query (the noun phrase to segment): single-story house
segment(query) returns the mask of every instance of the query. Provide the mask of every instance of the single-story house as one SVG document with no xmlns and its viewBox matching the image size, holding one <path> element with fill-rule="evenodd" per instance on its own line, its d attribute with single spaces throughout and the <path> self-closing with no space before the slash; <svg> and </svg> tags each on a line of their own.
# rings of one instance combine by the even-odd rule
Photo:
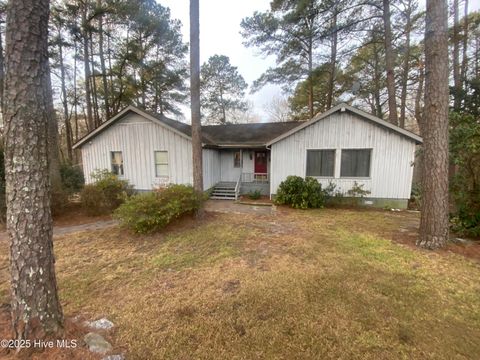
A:
<svg viewBox="0 0 480 360">
<path fill-rule="evenodd" d="M 204 190 L 213 189 L 213 198 L 233 198 L 257 189 L 264 195 L 274 196 L 281 182 L 291 175 L 316 177 L 324 187 L 334 182 L 337 191 L 346 194 L 356 183 L 370 192 L 364 203 L 382 206 L 406 207 L 410 195 L 416 146 L 423 141 L 419 136 L 346 104 L 340 104 L 306 122 L 256 123 L 202 126 Z M 149 190 L 169 183 L 188 184 L 193 182 L 192 165 L 191 126 L 183 123 L 133 107 L 129 106 L 77 142 L 73 147 L 81 150 L 84 174 L 87 183 L 93 182 L 91 175 L 95 170 L 108 169 L 127 180 L 139 190 Z"/>
</svg>

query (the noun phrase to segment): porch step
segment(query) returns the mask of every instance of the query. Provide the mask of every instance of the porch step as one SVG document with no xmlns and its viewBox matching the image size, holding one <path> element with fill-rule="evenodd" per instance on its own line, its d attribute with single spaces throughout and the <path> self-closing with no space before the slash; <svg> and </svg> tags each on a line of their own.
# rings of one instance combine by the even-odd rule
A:
<svg viewBox="0 0 480 360">
<path fill-rule="evenodd" d="M 229 183 L 218 183 L 214 188 L 211 195 L 210 199 L 225 200 L 235 200 L 235 185 L 237 184 Z"/>
</svg>

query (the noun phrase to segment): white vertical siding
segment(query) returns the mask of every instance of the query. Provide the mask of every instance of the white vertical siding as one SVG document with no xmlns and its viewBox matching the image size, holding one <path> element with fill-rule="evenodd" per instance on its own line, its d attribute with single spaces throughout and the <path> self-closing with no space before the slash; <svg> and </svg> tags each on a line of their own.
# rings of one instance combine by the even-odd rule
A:
<svg viewBox="0 0 480 360">
<path fill-rule="evenodd" d="M 254 174 L 254 167 L 255 151 L 265 151 L 267 150 L 244 149 L 242 150 L 243 156 L 243 168 L 234 168 L 234 152 L 239 150 L 226 149 L 222 149 L 220 152 L 220 159 L 221 177 L 221 181 L 236 182 L 238 179 L 241 173 Z M 267 155 L 268 165 L 267 172 L 270 172 L 270 160 Z"/>
<path fill-rule="evenodd" d="M 192 149 L 190 140 L 163 126 L 153 122 L 137 114 L 128 114 L 127 116 L 86 143 L 81 147 L 84 172 L 87 183 L 92 182 L 91 173 L 97 169 L 111 169 L 110 158 L 110 151 L 122 151 L 124 166 L 124 178 L 134 185 L 136 189 L 149 190 L 161 184 L 169 183 L 186 184 L 191 184 L 193 180 L 192 159 L 191 160 Z M 154 151 L 168 151 L 169 171 L 169 177 L 157 178 L 155 174 Z"/>
<path fill-rule="evenodd" d="M 237 181 L 243 169 L 239 167 L 237 168 L 234 167 L 234 153 L 238 150 L 220 149 L 221 175 L 221 181 L 233 182 Z"/>
<path fill-rule="evenodd" d="M 289 175 L 306 176 L 306 149 L 336 149 L 335 176 L 331 178 L 317 178 L 325 187 L 330 181 L 336 184 L 338 190 L 344 193 L 351 189 L 355 181 L 359 184 L 364 184 L 364 189 L 372 192 L 368 197 L 379 198 L 406 199 L 410 197 L 415 147 L 415 143 L 411 140 L 392 131 L 374 124 L 348 112 L 341 113 L 337 112 L 317 122 L 271 145 L 271 193 L 275 194 L 280 183 Z M 354 149 L 371 148 L 372 150 L 370 178 L 340 178 L 340 163 L 341 149 Z"/>
<path fill-rule="evenodd" d="M 208 190 L 218 183 L 221 179 L 220 162 L 220 154 L 218 150 L 210 149 L 203 149 L 203 176 L 204 190 Z"/>
</svg>

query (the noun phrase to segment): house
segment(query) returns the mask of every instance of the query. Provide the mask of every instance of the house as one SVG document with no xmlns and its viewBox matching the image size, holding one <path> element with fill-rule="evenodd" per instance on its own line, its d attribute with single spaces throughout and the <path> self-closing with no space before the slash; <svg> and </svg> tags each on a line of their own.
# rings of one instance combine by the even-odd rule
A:
<svg viewBox="0 0 480 360">
<path fill-rule="evenodd" d="M 257 189 L 264 195 L 274 196 L 281 182 L 289 175 L 316 177 L 323 186 L 334 183 L 337 191 L 345 194 L 356 184 L 371 192 L 364 204 L 402 208 L 406 207 L 410 194 L 416 145 L 423 141 L 419 136 L 346 104 L 340 104 L 306 122 L 258 123 L 202 126 L 204 190 L 213 189 L 213 198 L 233 198 Z M 91 173 L 98 169 L 109 169 L 132 184 L 139 190 L 149 190 L 170 183 L 189 184 L 193 182 L 192 165 L 191 127 L 183 123 L 133 107 L 129 106 L 73 145 L 81 150 L 84 172 L 87 183 L 92 182 Z"/>
</svg>

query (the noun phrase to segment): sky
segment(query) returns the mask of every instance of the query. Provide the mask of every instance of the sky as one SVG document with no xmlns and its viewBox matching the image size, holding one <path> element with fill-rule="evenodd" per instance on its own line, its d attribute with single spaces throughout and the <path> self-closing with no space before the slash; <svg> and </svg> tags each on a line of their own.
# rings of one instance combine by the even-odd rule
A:
<svg viewBox="0 0 480 360">
<path fill-rule="evenodd" d="M 200 4 L 200 60 L 202 65 L 211 56 L 217 54 L 228 56 L 232 65 L 237 66 L 240 73 L 250 86 L 267 68 L 275 65 L 275 57 L 265 58 L 261 56 L 258 49 L 252 48 L 247 48 L 242 44 L 243 40 L 240 34 L 240 24 L 242 19 L 251 15 L 256 11 L 264 11 L 268 9 L 271 0 L 199 0 Z M 282 96 L 281 90 L 278 86 L 268 85 L 253 95 L 247 90 L 247 99 L 252 102 L 254 113 L 259 116 L 261 121 L 268 121 L 268 115 L 264 109 L 266 104 L 270 102 L 272 98 Z M 189 43 L 189 0 L 156 0 L 163 5 L 170 8 L 172 17 L 178 19 L 182 22 L 182 30 L 184 41 Z M 469 0 L 469 11 L 475 11 L 480 9 L 480 0 Z M 185 120 L 189 123 L 190 117 L 190 111 L 188 107 L 183 108 Z M 425 8 L 425 0 L 419 0 L 420 7 Z"/>
<path fill-rule="evenodd" d="M 252 15 L 254 11 L 264 11 L 268 9 L 271 0 L 243 0 L 239 1 L 225 0 L 200 0 L 200 61 L 202 65 L 209 57 L 216 54 L 228 56 L 232 65 L 237 67 L 240 74 L 244 77 L 246 82 L 250 85 L 268 68 L 275 65 L 275 57 L 270 57 L 266 59 L 262 57 L 257 49 L 244 47 L 240 33 L 240 24 L 242 19 Z M 171 9 L 172 17 L 181 20 L 183 37 L 185 42 L 189 42 L 189 0 L 158 0 L 159 3 Z M 260 116 L 260 120 L 267 121 L 267 115 L 263 109 L 266 102 L 273 97 L 281 95 L 279 87 L 269 85 L 253 95 L 247 89 L 247 99 L 253 103 L 253 112 Z M 189 122 L 190 116 L 189 107 L 183 109 L 185 119 Z"/>
</svg>

